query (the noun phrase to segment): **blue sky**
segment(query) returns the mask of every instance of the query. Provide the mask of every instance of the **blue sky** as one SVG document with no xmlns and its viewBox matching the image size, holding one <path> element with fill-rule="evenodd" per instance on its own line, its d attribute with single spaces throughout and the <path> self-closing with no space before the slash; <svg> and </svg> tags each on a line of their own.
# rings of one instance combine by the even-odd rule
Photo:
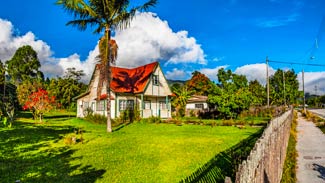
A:
<svg viewBox="0 0 325 183">
<path fill-rule="evenodd" d="M 132 67 L 158 60 L 163 68 L 167 78 L 172 79 L 189 79 L 193 71 L 198 70 L 208 75 L 211 79 L 216 80 L 217 70 L 222 67 L 229 69 L 237 73 L 246 75 L 250 79 L 259 79 L 261 83 L 265 81 L 265 59 L 267 55 L 270 60 L 321 64 L 325 64 L 325 46 L 324 41 L 321 37 L 325 31 L 325 25 L 320 29 L 322 18 L 325 13 L 325 0 L 203 0 L 199 1 L 177 0 L 160 0 L 156 7 L 152 8 L 149 13 L 138 14 L 128 30 L 116 31 L 115 38 L 119 46 L 119 59 L 116 65 Z M 54 5 L 55 1 L 32 0 L 34 1 L 16 0 L 18 1 L 2 1 L 0 7 L 0 59 L 4 61 L 9 59 L 17 48 L 24 44 L 31 44 L 39 54 L 42 65 L 42 70 L 49 76 L 63 75 L 65 68 L 74 67 L 85 70 L 89 77 L 93 67 L 97 41 L 102 35 L 93 35 L 91 29 L 81 32 L 75 28 L 66 26 L 66 22 L 72 19 L 70 15 L 63 11 L 61 7 Z M 277 68 L 287 69 L 292 67 L 299 73 L 303 68 L 307 73 L 306 78 L 310 83 L 310 89 L 314 85 L 325 88 L 324 82 L 319 82 L 325 78 L 325 67 L 317 67 L 270 63 L 271 74 Z M 143 3 L 143 0 L 133 1 L 134 5 Z M 318 36 L 318 49 L 314 44 Z M 316 58 L 310 60 L 311 51 Z"/>
</svg>

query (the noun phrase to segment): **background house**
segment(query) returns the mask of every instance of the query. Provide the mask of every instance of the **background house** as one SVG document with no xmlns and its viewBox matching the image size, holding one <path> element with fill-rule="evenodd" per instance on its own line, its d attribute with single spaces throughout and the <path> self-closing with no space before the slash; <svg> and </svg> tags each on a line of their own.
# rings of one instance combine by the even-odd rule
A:
<svg viewBox="0 0 325 183">
<path fill-rule="evenodd" d="M 199 112 L 207 112 L 209 109 L 207 102 L 208 97 L 206 96 L 196 95 L 192 95 L 188 100 L 186 106 L 186 116 L 190 116 L 193 115 L 197 116 Z"/>
<path fill-rule="evenodd" d="M 158 62 L 154 62 L 149 64 L 132 69 L 116 67 L 111 67 L 112 76 L 112 80 L 110 85 L 111 89 L 110 97 L 111 103 L 111 118 L 118 118 L 122 112 L 126 110 L 131 110 L 138 109 L 141 117 L 145 118 L 153 116 L 158 116 L 162 118 L 171 118 L 171 106 L 170 101 L 172 93 L 165 77 Z M 96 65 L 96 66 L 89 84 L 87 92 L 77 97 L 77 117 L 84 117 L 90 108 L 93 113 L 106 115 L 106 111 L 107 95 L 104 87 L 106 83 L 101 83 L 100 80 L 101 64 Z"/>
</svg>

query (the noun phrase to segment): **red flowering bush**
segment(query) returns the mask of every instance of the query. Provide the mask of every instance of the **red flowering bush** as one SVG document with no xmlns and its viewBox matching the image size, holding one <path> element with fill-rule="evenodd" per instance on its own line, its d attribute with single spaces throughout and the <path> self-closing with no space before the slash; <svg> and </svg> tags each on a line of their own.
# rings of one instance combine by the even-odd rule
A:
<svg viewBox="0 0 325 183">
<path fill-rule="evenodd" d="M 34 92 L 30 95 L 28 97 L 27 102 L 26 100 L 24 107 L 23 105 L 23 110 L 27 110 L 27 109 L 31 110 L 35 118 L 38 116 L 40 118 L 40 122 L 42 122 L 42 117 L 45 112 L 50 111 L 55 103 L 55 98 L 54 96 L 50 97 L 49 98 L 48 93 L 47 91 L 42 89 L 38 89 L 38 91 Z"/>
</svg>

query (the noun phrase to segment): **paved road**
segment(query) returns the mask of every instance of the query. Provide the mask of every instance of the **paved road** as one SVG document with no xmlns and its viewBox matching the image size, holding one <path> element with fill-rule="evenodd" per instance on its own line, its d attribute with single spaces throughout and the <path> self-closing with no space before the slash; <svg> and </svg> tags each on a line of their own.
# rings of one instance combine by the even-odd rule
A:
<svg viewBox="0 0 325 183">
<path fill-rule="evenodd" d="M 308 109 L 309 111 L 318 115 L 323 118 L 325 118 L 325 109 Z"/>
<path fill-rule="evenodd" d="M 299 115 L 297 129 L 298 133 L 297 140 L 298 162 L 297 177 L 299 183 L 325 183 L 325 135 L 311 122 L 306 120 Z M 316 112 L 324 114 L 325 111 L 316 111 Z"/>
</svg>

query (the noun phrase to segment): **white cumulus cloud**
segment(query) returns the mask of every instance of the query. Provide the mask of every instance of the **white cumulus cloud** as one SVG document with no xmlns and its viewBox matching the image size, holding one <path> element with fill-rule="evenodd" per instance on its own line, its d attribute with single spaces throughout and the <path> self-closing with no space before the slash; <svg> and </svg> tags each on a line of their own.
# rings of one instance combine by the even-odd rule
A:
<svg viewBox="0 0 325 183">
<path fill-rule="evenodd" d="M 225 69 L 229 66 L 227 65 L 223 65 L 225 66 L 220 66 L 213 68 L 204 68 L 200 69 L 199 73 L 200 72 L 204 74 L 211 80 L 217 81 L 218 80 L 217 76 L 219 69 L 223 68 Z"/>
<path fill-rule="evenodd" d="M 148 12 L 146 13 L 138 13 L 131 23 L 129 28 L 121 31 L 117 31 L 114 38 L 117 42 L 119 49 L 117 65 L 122 66 L 130 67 L 142 65 L 157 60 L 165 61 L 169 64 L 188 63 L 193 63 L 206 64 L 204 52 L 199 44 L 197 44 L 196 39 L 188 36 L 188 31 L 183 31 L 175 32 L 169 27 L 168 22 L 162 20 L 153 13 Z"/>
<path fill-rule="evenodd" d="M 311 94 L 324 95 L 325 93 L 325 73 L 324 71 L 322 72 L 306 72 L 304 73 L 304 77 L 305 93 L 307 93 L 307 92 Z M 297 75 L 299 83 L 299 89 L 302 90 L 302 72 L 299 72 Z"/>
<path fill-rule="evenodd" d="M 174 69 L 171 71 L 167 71 L 166 73 L 166 77 L 167 79 L 176 80 L 181 80 L 188 79 L 188 78 L 190 75 L 190 73 L 183 71 L 185 70 L 180 70 L 176 68 L 172 68 Z"/>
<path fill-rule="evenodd" d="M 149 63 L 157 60 L 164 61 L 169 64 L 188 63 L 192 63 L 207 64 L 204 53 L 200 46 L 193 37 L 189 37 L 187 31 L 174 32 L 169 26 L 167 22 L 162 20 L 153 13 L 138 13 L 127 29 L 116 32 L 114 39 L 116 39 L 119 47 L 117 64 L 118 66 L 133 67 Z M 86 83 L 90 78 L 94 68 L 95 63 L 97 62 L 96 57 L 99 52 L 97 47 L 90 51 L 86 60 L 81 60 L 79 54 L 73 53 L 69 56 L 65 58 L 59 58 L 55 57 L 49 45 L 44 41 L 37 39 L 35 35 L 31 31 L 19 36 L 14 34 L 14 27 L 11 22 L 0 18 L 0 60 L 5 61 L 10 60 L 18 48 L 24 45 L 30 45 L 38 53 L 38 57 L 41 63 L 41 69 L 47 77 L 62 76 L 67 68 L 74 67 L 78 70 L 84 70 L 86 75 L 83 79 Z M 180 78 L 188 74 L 179 70 L 174 70 L 168 73 L 170 77 L 174 76 Z"/>
<path fill-rule="evenodd" d="M 248 81 L 256 80 L 260 82 L 263 85 L 267 84 L 266 83 L 266 64 L 262 63 L 258 63 L 254 64 L 250 64 L 239 67 L 233 72 L 240 75 L 244 75 L 247 77 Z M 271 67 L 269 65 L 269 76 L 273 75 L 275 72 L 275 70 Z"/>
<path fill-rule="evenodd" d="M 38 58 L 42 61 L 48 58 L 52 55 L 52 52 L 49 45 L 41 40 L 36 40 L 35 36 L 32 32 L 28 32 L 24 35 L 20 36 L 14 36 L 13 31 L 14 29 L 12 23 L 6 20 L 0 19 L 0 59 L 4 61 L 6 61 L 10 59 L 18 48 L 24 45 L 28 45 L 32 46 L 34 50 L 38 53 Z"/>
</svg>

